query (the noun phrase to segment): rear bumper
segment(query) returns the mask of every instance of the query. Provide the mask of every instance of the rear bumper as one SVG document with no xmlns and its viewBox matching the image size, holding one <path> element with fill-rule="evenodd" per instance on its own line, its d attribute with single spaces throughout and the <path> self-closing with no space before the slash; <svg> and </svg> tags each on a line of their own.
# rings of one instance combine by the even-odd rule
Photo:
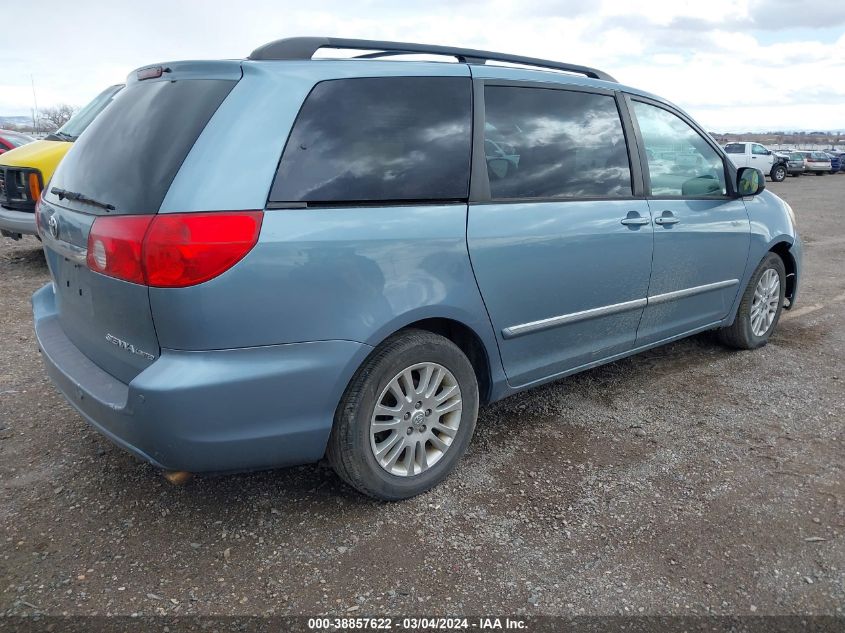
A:
<svg viewBox="0 0 845 633">
<path fill-rule="evenodd" d="M 32 295 L 35 331 L 49 377 L 72 405 L 93 427 L 118 445 L 160 468 L 204 472 L 251 470 L 315 462 L 324 455 L 336 407 L 351 376 L 372 348 L 350 341 L 326 341 L 226 350 L 191 352 L 163 349 L 158 359 L 126 385 L 96 366 L 63 334 L 56 311 L 52 285 L 47 285 Z"/>
<path fill-rule="evenodd" d="M 34 235 L 37 233 L 35 223 L 35 215 L 33 212 L 17 211 L 0 206 L 0 230 L 15 234 L 25 234 Z"/>
</svg>

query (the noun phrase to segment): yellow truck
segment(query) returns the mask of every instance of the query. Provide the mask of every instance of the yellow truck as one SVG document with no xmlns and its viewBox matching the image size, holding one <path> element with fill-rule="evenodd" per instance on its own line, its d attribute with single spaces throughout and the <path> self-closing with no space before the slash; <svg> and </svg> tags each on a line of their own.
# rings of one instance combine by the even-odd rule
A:
<svg viewBox="0 0 845 633">
<path fill-rule="evenodd" d="M 116 85 L 108 88 L 75 114 L 62 127 L 42 140 L 29 143 L 0 154 L 0 235 L 19 240 L 23 234 L 36 235 L 35 218 L 35 204 L 59 163 L 79 136 L 124 86 Z"/>
</svg>

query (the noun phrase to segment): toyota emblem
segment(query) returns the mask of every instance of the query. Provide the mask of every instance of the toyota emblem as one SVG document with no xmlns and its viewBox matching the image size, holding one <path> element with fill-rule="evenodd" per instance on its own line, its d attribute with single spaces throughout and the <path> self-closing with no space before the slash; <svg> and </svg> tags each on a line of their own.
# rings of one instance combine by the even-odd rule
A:
<svg viewBox="0 0 845 633">
<path fill-rule="evenodd" d="M 49 219 L 48 224 L 50 233 L 54 238 L 58 238 L 59 229 L 57 220 L 54 214 Z"/>
</svg>

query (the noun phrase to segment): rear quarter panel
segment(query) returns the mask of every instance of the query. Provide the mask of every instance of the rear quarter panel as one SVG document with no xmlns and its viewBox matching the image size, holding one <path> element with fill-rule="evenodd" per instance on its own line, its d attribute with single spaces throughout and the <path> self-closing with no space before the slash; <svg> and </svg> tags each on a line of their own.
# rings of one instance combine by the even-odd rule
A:
<svg viewBox="0 0 845 633">
<path fill-rule="evenodd" d="M 495 339 L 470 264 L 466 246 L 466 204 L 266 210 L 259 243 L 241 262 L 219 277 L 195 287 L 183 289 L 150 288 L 150 301 L 161 348 L 189 350 L 225 349 L 310 341 L 347 340 L 375 346 L 393 332 L 417 320 L 436 317 L 457 320 L 473 330 L 485 344 L 495 384 L 504 380 Z M 308 62 L 243 62 L 243 78 L 212 118 L 178 172 L 159 213 L 219 210 L 264 209 L 288 133 L 306 96 L 318 81 L 347 77 L 402 76 L 469 76 L 468 66 L 462 64 L 312 61 Z"/>
</svg>

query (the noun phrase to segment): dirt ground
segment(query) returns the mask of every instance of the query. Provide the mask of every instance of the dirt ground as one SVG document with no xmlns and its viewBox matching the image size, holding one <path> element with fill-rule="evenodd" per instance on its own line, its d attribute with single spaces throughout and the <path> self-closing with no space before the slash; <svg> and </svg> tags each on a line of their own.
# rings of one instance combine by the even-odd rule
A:
<svg viewBox="0 0 845 633">
<path fill-rule="evenodd" d="M 698 614 L 843 614 L 845 602 L 845 173 L 836 176 L 791 178 L 768 187 L 794 205 L 805 246 L 805 271 L 798 304 L 783 320 L 767 348 L 754 352 L 729 351 L 705 334 L 510 398 L 483 410 L 469 454 L 449 480 L 434 491 L 404 503 L 382 504 L 360 497 L 325 467 L 316 465 L 272 472 L 195 479 L 183 488 L 170 485 L 155 470 L 119 450 L 88 427 L 47 381 L 32 333 L 29 296 L 49 278 L 37 240 L 0 241 L 0 614 L 381 614 Z"/>
</svg>

